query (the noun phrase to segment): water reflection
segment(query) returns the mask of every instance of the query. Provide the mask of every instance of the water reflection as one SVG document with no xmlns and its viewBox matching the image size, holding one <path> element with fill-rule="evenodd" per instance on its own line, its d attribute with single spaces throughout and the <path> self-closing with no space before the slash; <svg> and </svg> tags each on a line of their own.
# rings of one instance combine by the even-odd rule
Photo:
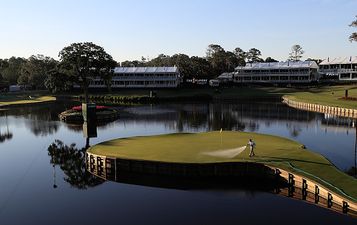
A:
<svg viewBox="0 0 357 225">
<path fill-rule="evenodd" d="M 296 138 L 297 137 L 299 136 L 302 131 L 302 129 L 300 125 L 301 124 L 288 124 L 286 125 L 288 129 L 291 136 L 292 137 Z"/>
<path fill-rule="evenodd" d="M 13 134 L 8 131 L 4 132 L 6 133 L 1 133 L 1 130 L 0 132 L 0 143 L 5 142 L 7 140 L 9 140 L 13 138 Z"/>
<path fill-rule="evenodd" d="M 73 102 L 62 102 L 58 101 L 60 102 L 28 106 L 24 106 L 11 108 L 3 112 L 2 115 L 0 114 L 1 117 L 8 116 L 15 120 L 20 118 L 24 119 L 25 126 L 36 136 L 41 137 L 52 135 L 57 133 L 61 125 L 58 121 L 58 113 L 65 109 L 70 108 L 77 103 Z"/>
<path fill-rule="evenodd" d="M 5 113 L 5 125 L 6 127 L 3 132 L 2 129 L 1 125 L 0 127 L 0 143 L 2 143 L 8 140 L 11 140 L 13 138 L 13 134 L 9 129 L 7 113 L 5 111 L 4 115 Z M 3 124 L 2 122 L 1 124 Z"/>
<path fill-rule="evenodd" d="M 196 103 L 183 103 L 125 106 L 114 106 L 120 113 L 120 120 L 107 124 L 98 124 L 99 129 L 106 133 L 102 138 L 106 139 L 118 137 L 110 134 L 117 133 L 117 130 L 138 127 L 133 134 L 142 135 L 141 129 L 164 127 L 158 133 L 177 132 L 200 132 L 223 129 L 228 130 L 247 131 L 272 134 L 292 138 L 302 143 L 310 149 L 315 150 L 329 159 L 342 170 L 346 171 L 356 167 L 354 157 L 355 153 L 354 142 L 355 125 L 356 121 L 352 119 L 305 111 L 291 108 L 277 101 L 269 101 L 257 102 L 239 101 Z M 15 124 L 21 116 L 25 125 L 29 131 L 39 137 L 57 136 L 60 129 L 78 132 L 82 132 L 84 127 L 58 122 L 58 113 L 77 104 L 76 102 L 57 102 L 49 104 L 16 108 L 7 111 L 10 124 Z M 5 135 L 4 128 L 0 126 L 0 141 L 10 140 L 16 128 L 10 126 L 9 133 Z M 4 119 L 6 114 L 0 112 L 0 116 Z M 61 141 L 65 138 L 60 136 Z"/>
<path fill-rule="evenodd" d="M 59 166 L 65 175 L 64 180 L 68 183 L 73 187 L 80 189 L 85 189 L 96 186 L 103 183 L 103 180 L 93 175 L 86 171 L 85 156 L 86 148 L 82 148 L 80 149 L 76 148 L 76 144 L 66 145 L 60 140 L 55 140 L 48 148 L 48 154 L 51 158 L 50 162 L 54 169 L 54 183 L 53 187 L 56 188 L 57 186 L 55 178 L 55 166 Z"/>
<path fill-rule="evenodd" d="M 147 188 L 161 182 L 149 177 L 121 176 L 121 183 L 107 182 L 86 172 L 85 167 L 85 146 L 115 138 L 178 132 L 199 132 L 222 129 L 229 130 L 241 130 L 278 135 L 296 140 L 326 157 L 342 170 L 350 170 L 355 173 L 356 158 L 354 121 L 339 117 L 334 118 L 327 115 L 299 110 L 290 108 L 278 102 L 236 101 L 230 102 L 164 104 L 129 106 L 115 106 L 120 112 L 120 119 L 104 126 L 98 125 L 98 138 L 82 138 L 83 125 L 74 127 L 58 121 L 57 114 L 79 103 L 63 103 L 59 102 L 37 106 L 27 106 L 7 111 L 8 126 L 6 126 L 4 112 L 0 112 L 0 130 L 2 135 L 9 130 L 13 137 L 0 144 L 0 156 L 3 161 L 0 165 L 1 183 L 0 205 L 4 202 L 4 198 L 9 198 L 11 203 L 0 216 L 0 224 L 41 224 L 45 223 L 60 224 L 68 223 L 67 219 L 80 224 L 99 224 L 103 222 L 103 214 L 109 222 L 120 220 L 125 224 L 149 223 L 147 218 L 168 219 L 151 223 L 156 224 L 200 224 L 228 224 L 224 221 L 246 221 L 245 224 L 264 223 L 268 217 L 275 224 L 282 224 L 294 217 L 294 224 L 300 224 L 313 220 L 316 224 L 328 221 L 334 224 L 355 224 L 349 217 L 342 216 L 320 208 L 266 193 L 276 191 L 273 187 L 260 191 L 253 187 L 217 180 L 212 183 L 184 184 L 187 181 L 180 181 L 179 189 L 203 190 L 206 186 L 208 191 L 222 189 L 226 191 L 213 194 L 167 189 L 171 184 L 164 185 L 166 188 Z M 93 210 L 93 202 L 108 207 L 96 207 L 96 215 L 88 217 L 77 217 Z M 48 185 L 48 177 L 53 172 L 53 185 L 61 190 L 55 190 Z M 132 215 L 136 212 L 147 215 L 139 217 Z M 238 190 L 239 194 L 229 195 L 233 190 Z M 22 184 L 17 180 L 25 176 Z M 101 188 L 89 188 L 100 184 Z M 186 222 L 184 218 L 196 218 Z M 58 212 L 67 217 L 58 217 Z M 35 210 L 33 202 L 38 202 Z M 33 163 L 29 167 L 29 158 Z M 162 217 L 163 212 L 169 217 Z M 140 185 L 127 185 L 122 183 L 135 184 Z M 77 188 L 82 190 L 87 189 L 78 193 Z M 66 188 L 71 185 L 76 188 Z M 282 189 L 279 194 L 284 193 Z"/>
<path fill-rule="evenodd" d="M 53 187 L 57 189 L 56 180 L 56 170 L 55 166 L 58 164 L 66 176 L 64 180 L 70 184 L 70 185 L 79 189 L 85 189 L 96 186 L 104 182 L 100 179 L 92 175 L 86 171 L 86 166 L 85 157 L 86 151 L 90 146 L 90 138 L 97 137 L 97 125 L 95 121 L 93 122 L 84 122 L 82 127 L 83 131 L 83 137 L 85 137 L 86 141 L 85 147 L 80 149 L 76 148 L 76 144 L 66 145 L 60 140 L 55 140 L 48 148 L 48 153 L 51 158 L 50 162 L 53 166 L 53 170 L 54 182 Z"/>
<path fill-rule="evenodd" d="M 345 172 L 348 174 L 355 177 L 356 179 L 357 177 L 357 127 L 355 123 L 353 121 L 353 126 L 355 126 L 355 137 L 354 154 L 354 166 L 353 166 Z"/>
<path fill-rule="evenodd" d="M 29 128 L 32 133 L 36 136 L 46 136 L 54 134 L 58 131 L 59 127 L 59 124 L 56 122 L 52 122 L 37 120 L 28 120 L 28 121 L 26 124 Z"/>
<path fill-rule="evenodd" d="M 272 119 L 264 121 L 267 126 L 276 120 L 285 121 L 294 121 L 299 120 L 310 121 L 315 118 L 314 113 L 310 113 L 299 110 L 289 108 L 279 104 L 268 104 L 264 103 L 254 104 L 245 101 L 237 103 L 217 103 L 195 104 L 180 104 L 160 105 L 148 107 L 146 106 L 140 106 L 125 108 L 121 111 L 121 118 L 127 121 L 131 120 L 140 121 L 155 121 L 157 122 L 164 121 L 179 132 L 189 129 L 204 130 L 218 130 L 222 128 L 226 130 L 244 130 L 255 131 L 259 130 L 260 125 L 258 119 Z"/>
<path fill-rule="evenodd" d="M 268 168 L 263 165 L 250 165 L 249 170 L 247 166 L 239 166 L 239 163 L 233 164 L 228 163 L 224 164 L 199 165 L 173 164 L 169 164 L 154 162 L 106 158 L 101 156 L 96 156 L 89 153 L 86 155 L 87 170 L 96 176 L 106 181 L 135 185 L 168 189 L 220 192 L 237 192 L 244 193 L 246 196 L 253 197 L 259 192 L 266 192 L 276 194 L 314 204 L 323 208 L 329 209 L 342 214 L 346 214 L 357 218 L 357 212 L 350 209 L 344 204 L 332 203 L 322 195 L 317 194 L 310 189 L 303 185 L 293 183 L 289 183 L 282 177 L 272 169 Z M 216 171 L 224 171 L 224 175 Z"/>
<path fill-rule="evenodd" d="M 225 102 L 227 103 L 174 104 L 164 105 L 127 107 L 122 109 L 120 113 L 120 118 L 126 121 L 134 120 L 141 121 L 165 122 L 166 125 L 178 132 L 190 130 L 200 131 L 201 130 L 218 130 L 222 128 L 226 130 L 245 130 L 253 132 L 260 129 L 260 120 L 264 119 L 264 125 L 269 126 L 272 122 L 279 121 L 293 122 L 310 121 L 317 118 L 318 114 L 290 108 L 280 103 L 261 102 L 254 104 L 250 101 L 240 101 L 239 103 Z M 300 128 L 293 126 L 292 133 L 298 137 Z"/>
<path fill-rule="evenodd" d="M 277 192 L 279 189 L 287 187 L 287 183 L 280 180 L 260 177 L 260 179 L 245 177 L 239 177 L 235 176 L 229 177 L 202 177 L 204 178 L 197 177 L 169 176 L 130 172 L 121 171 L 123 172 L 118 172 L 114 178 L 110 173 L 105 175 L 106 179 L 100 178 L 104 181 L 111 181 L 121 183 L 144 186 L 169 189 L 212 191 L 242 191 L 252 196 L 254 196 L 256 192 Z M 90 170 L 91 166 L 89 162 L 88 169 Z"/>
</svg>

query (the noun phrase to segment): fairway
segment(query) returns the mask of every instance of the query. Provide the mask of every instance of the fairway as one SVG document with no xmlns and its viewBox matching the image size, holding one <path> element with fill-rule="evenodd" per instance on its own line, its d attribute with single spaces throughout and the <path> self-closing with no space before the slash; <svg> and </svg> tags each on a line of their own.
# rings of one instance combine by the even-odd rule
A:
<svg viewBox="0 0 357 225">
<path fill-rule="evenodd" d="M 343 85 L 345 86 L 339 85 L 341 86 L 328 86 L 316 88 L 311 88 L 307 90 L 299 90 L 286 93 L 283 95 L 291 100 L 299 101 L 299 102 L 319 104 L 321 105 L 339 107 L 353 109 L 357 109 L 357 101 L 353 100 L 346 100 L 341 98 L 345 96 L 345 90 L 348 90 L 348 96 L 353 98 L 357 98 L 357 85 Z"/>
<path fill-rule="evenodd" d="M 56 97 L 50 96 L 31 96 L 22 94 L 20 95 L 14 95 L 2 96 L 0 99 L 0 107 L 5 106 L 9 106 L 22 105 L 47 102 L 55 101 L 56 99 Z"/>
<path fill-rule="evenodd" d="M 116 139 L 98 144 L 88 149 L 89 153 L 110 157 L 134 160 L 142 160 L 170 163 L 201 163 L 234 162 L 254 162 L 274 166 L 306 176 L 313 180 L 319 181 L 323 180 L 354 198 L 357 198 L 357 180 L 347 175 L 335 167 L 331 162 L 321 155 L 305 149 L 297 142 L 288 139 L 275 136 L 252 133 L 229 131 L 217 132 L 195 133 L 180 133 L 151 136 L 135 137 Z M 243 148 L 251 137 L 256 142 L 255 157 L 249 157 L 249 147 Z"/>
</svg>

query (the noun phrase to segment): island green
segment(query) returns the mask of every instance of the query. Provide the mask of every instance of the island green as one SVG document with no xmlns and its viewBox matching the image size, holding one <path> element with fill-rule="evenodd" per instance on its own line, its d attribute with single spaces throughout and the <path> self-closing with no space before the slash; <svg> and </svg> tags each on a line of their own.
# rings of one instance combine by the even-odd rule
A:
<svg viewBox="0 0 357 225">
<path fill-rule="evenodd" d="M 288 139 L 275 136 L 262 134 L 241 132 L 227 131 L 218 132 L 194 133 L 179 133 L 153 136 L 122 138 L 104 142 L 91 147 L 88 151 L 94 154 L 110 157 L 135 160 L 144 160 L 169 163 L 206 163 L 229 162 L 253 162 L 278 167 L 304 176 L 319 182 L 324 181 L 333 189 L 342 192 L 355 199 L 357 198 L 357 180 L 339 170 L 327 159 L 321 155 L 310 151 L 297 142 Z M 209 153 L 223 152 L 240 148 L 247 145 L 249 138 L 253 138 L 256 143 L 256 157 L 249 157 L 249 149 L 248 147 L 241 153 L 233 157 L 227 156 L 215 156 Z"/>
</svg>

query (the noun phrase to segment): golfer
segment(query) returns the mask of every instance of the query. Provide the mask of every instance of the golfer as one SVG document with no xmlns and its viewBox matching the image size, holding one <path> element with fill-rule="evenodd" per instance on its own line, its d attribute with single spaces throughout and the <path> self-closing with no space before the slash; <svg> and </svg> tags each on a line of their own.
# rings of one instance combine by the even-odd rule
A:
<svg viewBox="0 0 357 225">
<path fill-rule="evenodd" d="M 249 144 L 250 150 L 249 157 L 255 156 L 254 149 L 256 144 L 255 143 L 252 139 L 249 139 L 248 146 Z"/>
</svg>

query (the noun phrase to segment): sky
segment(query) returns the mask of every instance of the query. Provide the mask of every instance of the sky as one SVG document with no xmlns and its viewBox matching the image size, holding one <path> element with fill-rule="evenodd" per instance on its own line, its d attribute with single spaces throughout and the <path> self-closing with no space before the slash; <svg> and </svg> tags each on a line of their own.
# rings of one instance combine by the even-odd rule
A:
<svg viewBox="0 0 357 225">
<path fill-rule="evenodd" d="M 206 49 L 209 44 L 218 44 L 228 51 L 233 51 L 237 46 L 246 51 L 253 47 L 261 50 L 264 59 L 269 56 L 281 61 L 286 60 L 293 44 L 300 44 L 305 51 L 304 58 L 317 58 L 357 56 L 357 42 L 351 43 L 348 39 L 349 35 L 357 29 L 347 26 L 354 20 L 357 13 L 357 0 L 0 0 L 0 58 L 7 58 L 14 56 L 27 58 L 32 55 L 41 54 L 58 59 L 58 54 L 61 49 L 75 42 L 92 42 L 103 47 L 117 61 L 141 59 L 142 56 L 151 59 L 160 54 L 172 55 L 178 53 L 186 54 L 190 56 L 205 56 Z"/>
</svg>

